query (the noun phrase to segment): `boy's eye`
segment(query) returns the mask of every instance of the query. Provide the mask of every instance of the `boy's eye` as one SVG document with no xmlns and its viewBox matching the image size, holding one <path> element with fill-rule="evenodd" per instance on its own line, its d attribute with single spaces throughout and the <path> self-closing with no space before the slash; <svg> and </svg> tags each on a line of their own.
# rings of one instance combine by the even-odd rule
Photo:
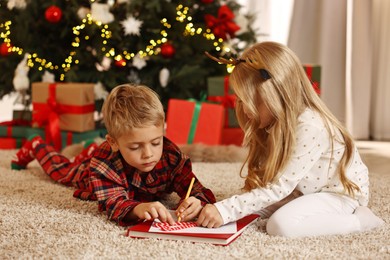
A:
<svg viewBox="0 0 390 260">
<path fill-rule="evenodd" d="M 136 147 L 129 147 L 129 149 L 134 151 L 135 150 L 139 149 L 139 146 L 134 146 Z"/>
<path fill-rule="evenodd" d="M 154 146 L 156 146 L 160 145 L 161 142 L 156 142 L 151 144 Z"/>
</svg>

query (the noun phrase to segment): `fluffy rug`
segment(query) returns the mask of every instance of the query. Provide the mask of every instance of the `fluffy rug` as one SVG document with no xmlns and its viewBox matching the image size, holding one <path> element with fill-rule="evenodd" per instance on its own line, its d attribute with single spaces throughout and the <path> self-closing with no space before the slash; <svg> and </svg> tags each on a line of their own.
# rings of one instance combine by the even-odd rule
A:
<svg viewBox="0 0 390 260">
<path fill-rule="evenodd" d="M 125 236 L 126 229 L 108 221 L 104 215 L 98 212 L 95 202 L 81 201 L 72 197 L 73 189 L 56 184 L 44 174 L 36 162 L 30 164 L 28 170 L 20 171 L 11 171 L 9 166 L 11 157 L 16 150 L 0 150 L 0 259 L 149 259 L 325 259 L 390 259 L 390 209 L 389 202 L 390 194 L 388 190 L 390 186 L 390 145 L 371 145 L 376 143 L 360 142 L 360 149 L 363 156 L 371 171 L 371 197 L 370 206 L 372 210 L 385 220 L 386 224 L 382 227 L 369 232 L 339 236 L 331 236 L 297 239 L 291 239 L 270 236 L 263 232 L 264 220 L 260 220 L 249 228 L 235 241 L 227 247 L 205 244 L 195 244 L 188 242 L 147 239 L 133 239 Z M 214 191 L 218 200 L 223 199 L 239 192 L 243 182 L 238 173 L 241 166 L 240 160 L 245 157 L 245 151 L 237 147 L 195 147 L 188 146 L 182 148 L 193 157 L 193 169 L 203 184 Z M 171 195 L 163 202 L 172 206 L 177 200 L 176 195 Z"/>
</svg>

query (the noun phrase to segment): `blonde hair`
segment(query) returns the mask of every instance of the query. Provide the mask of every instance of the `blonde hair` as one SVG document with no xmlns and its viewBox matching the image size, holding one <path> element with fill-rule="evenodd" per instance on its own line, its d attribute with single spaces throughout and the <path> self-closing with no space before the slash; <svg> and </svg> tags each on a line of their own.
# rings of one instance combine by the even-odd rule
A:
<svg viewBox="0 0 390 260">
<path fill-rule="evenodd" d="M 134 128 L 138 128 L 155 125 L 156 126 L 160 126 L 164 124 L 165 116 L 162 104 L 157 94 L 150 88 L 143 85 L 124 84 L 113 88 L 105 101 L 102 108 L 103 120 L 108 133 L 110 135 L 114 138 L 118 138 L 125 133 Z"/>
<path fill-rule="evenodd" d="M 332 147 L 336 138 L 332 132 L 332 128 L 340 130 L 343 140 L 336 140 L 345 144 L 345 150 L 337 170 L 344 188 L 349 194 L 353 194 L 355 190 L 359 190 L 358 186 L 347 178 L 345 171 L 353 153 L 353 139 L 344 127 L 329 110 L 314 90 L 308 78 L 298 57 L 286 46 L 273 42 L 263 42 L 254 45 L 243 53 L 241 62 L 237 63 L 230 77 L 232 86 L 237 96 L 236 112 L 238 121 L 245 133 L 244 144 L 250 148 L 246 161 L 241 169 L 241 175 L 245 164 L 248 163 L 248 174 L 245 181 L 244 190 L 250 190 L 257 187 L 264 187 L 276 180 L 292 155 L 299 115 L 308 107 L 318 112 L 321 116 L 331 137 Z M 249 118 L 246 113 L 253 115 L 259 115 L 258 103 L 262 101 L 275 119 L 271 126 L 267 129 L 260 129 L 260 120 L 258 116 Z M 264 74 L 259 73 L 259 65 L 268 73 L 269 79 L 264 78 Z M 245 114 L 243 108 L 243 102 L 245 106 Z M 252 61 L 258 66 L 253 66 Z"/>
</svg>

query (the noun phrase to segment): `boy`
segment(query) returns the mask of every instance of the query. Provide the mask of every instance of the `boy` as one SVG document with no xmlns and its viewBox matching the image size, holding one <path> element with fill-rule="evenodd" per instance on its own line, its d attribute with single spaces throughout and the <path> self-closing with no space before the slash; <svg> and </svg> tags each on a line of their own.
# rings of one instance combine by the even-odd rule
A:
<svg viewBox="0 0 390 260">
<path fill-rule="evenodd" d="M 54 180 L 65 185 L 77 187 L 74 196 L 82 199 L 97 200 L 101 211 L 106 211 L 108 219 L 114 221 L 123 226 L 133 224 L 137 221 L 153 219 L 157 218 L 172 225 L 174 221 L 168 210 L 158 200 L 165 194 L 176 192 L 181 198 L 180 207 L 186 210 L 180 210 L 180 218 L 185 221 L 197 217 L 203 206 L 208 203 L 215 203 L 215 198 L 211 190 L 205 188 L 197 179 L 194 183 L 190 197 L 183 201 L 193 175 L 190 159 L 180 151 L 178 147 L 169 140 L 163 136 L 165 116 L 162 105 L 156 93 L 146 86 L 125 84 L 118 86 L 112 90 L 105 101 L 102 109 L 103 117 L 107 131 L 106 140 L 99 147 L 94 143 L 87 145 L 86 149 L 73 161 L 61 155 L 48 145 L 38 136 L 34 137 L 22 147 L 11 164 L 13 169 L 24 169 L 31 160 L 37 159 L 45 172 Z"/>
</svg>

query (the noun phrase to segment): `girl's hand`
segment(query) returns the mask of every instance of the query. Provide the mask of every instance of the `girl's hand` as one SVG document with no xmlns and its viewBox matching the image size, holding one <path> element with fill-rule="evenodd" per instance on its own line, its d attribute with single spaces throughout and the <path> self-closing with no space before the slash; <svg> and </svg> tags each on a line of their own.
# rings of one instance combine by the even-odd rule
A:
<svg viewBox="0 0 390 260">
<path fill-rule="evenodd" d="M 197 217 L 202 209 L 201 201 L 195 197 L 189 197 L 180 204 L 176 211 L 176 215 L 181 218 L 180 221 L 188 221 L 192 219 Z"/>
<path fill-rule="evenodd" d="M 215 228 L 219 227 L 223 224 L 223 220 L 217 208 L 212 204 L 206 204 L 199 215 L 197 222 L 197 225 L 200 226 L 211 228 Z"/>
<path fill-rule="evenodd" d="M 172 216 L 168 210 L 164 205 L 159 202 L 150 202 L 148 203 L 142 203 L 136 206 L 132 211 L 133 214 L 140 219 L 152 220 L 157 218 L 162 222 L 167 222 L 171 225 L 174 225 L 175 223 Z"/>
</svg>

